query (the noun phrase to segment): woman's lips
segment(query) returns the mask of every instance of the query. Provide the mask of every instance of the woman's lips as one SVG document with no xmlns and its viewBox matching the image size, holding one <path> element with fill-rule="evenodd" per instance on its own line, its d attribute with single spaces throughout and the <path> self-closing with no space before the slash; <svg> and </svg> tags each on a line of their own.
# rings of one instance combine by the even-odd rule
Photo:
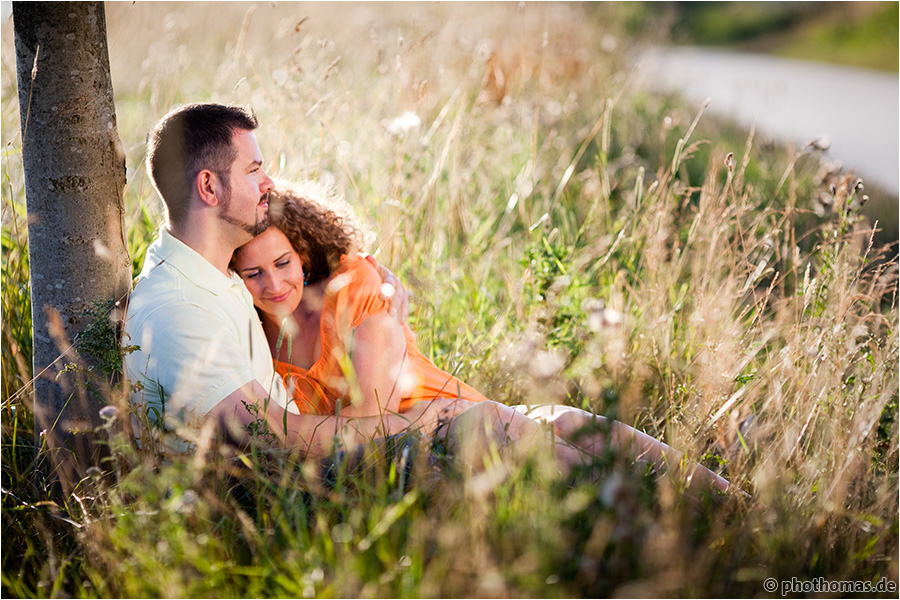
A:
<svg viewBox="0 0 900 600">
<path fill-rule="evenodd" d="M 281 302 L 287 299 L 292 291 L 289 290 L 283 294 L 276 296 L 272 296 L 267 299 L 269 302 L 273 302 L 276 303 Z"/>
</svg>

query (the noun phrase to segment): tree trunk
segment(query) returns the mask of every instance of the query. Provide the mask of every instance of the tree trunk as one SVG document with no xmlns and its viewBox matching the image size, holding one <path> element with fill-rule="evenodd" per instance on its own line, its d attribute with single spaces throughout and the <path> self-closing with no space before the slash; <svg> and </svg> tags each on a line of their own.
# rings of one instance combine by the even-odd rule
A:
<svg viewBox="0 0 900 600">
<path fill-rule="evenodd" d="M 48 450 L 57 477 L 66 489 L 83 477 L 87 466 L 97 464 L 97 449 L 89 432 L 102 423 L 98 413 L 103 401 L 87 389 L 86 377 L 94 359 L 73 352 L 72 343 L 91 321 L 84 311 L 99 301 L 124 301 L 131 286 L 131 263 L 125 238 L 123 193 L 125 182 L 125 156 L 117 131 L 106 36 L 105 10 L 102 2 L 13 2 L 13 11 L 26 198 L 34 347 L 34 400 L 35 432 L 41 449 Z M 64 370 L 66 364 L 76 364 L 79 368 Z"/>
</svg>

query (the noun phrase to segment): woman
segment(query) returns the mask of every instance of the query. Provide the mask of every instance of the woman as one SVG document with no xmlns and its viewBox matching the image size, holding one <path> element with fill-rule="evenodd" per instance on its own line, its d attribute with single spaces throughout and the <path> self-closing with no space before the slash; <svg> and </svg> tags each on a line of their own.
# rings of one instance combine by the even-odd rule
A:
<svg viewBox="0 0 900 600">
<path fill-rule="evenodd" d="M 270 199 L 273 227 L 236 251 L 232 263 L 253 297 L 279 373 L 286 378 L 300 413 L 332 414 L 339 410 L 343 416 L 374 416 L 389 410 L 403 413 L 418 401 L 440 398 L 459 398 L 476 403 L 486 399 L 476 390 L 441 370 L 419 352 L 410 328 L 386 314 L 387 302 L 380 299 L 382 280 L 372 264 L 355 253 L 362 237 L 360 232 L 336 212 L 303 197 L 328 198 L 319 187 L 308 183 L 293 190 L 282 184 Z"/>
<path fill-rule="evenodd" d="M 361 417 L 382 415 L 386 411 L 403 413 L 418 402 L 442 398 L 457 398 L 472 405 L 445 427 L 439 427 L 435 434 L 476 467 L 490 447 L 526 449 L 546 438 L 545 430 L 537 421 L 553 424 L 555 457 L 564 466 L 571 468 L 588 462 L 589 456 L 598 454 L 610 443 L 658 466 L 681 464 L 681 453 L 629 426 L 570 407 L 544 407 L 534 410 L 518 409 L 491 401 L 460 380 L 438 368 L 418 351 L 411 330 L 386 313 L 386 302 L 380 299 L 381 280 L 372 264 L 356 254 L 362 243 L 362 235 L 347 217 L 327 205 L 336 201 L 312 183 L 295 188 L 280 183 L 270 197 L 272 227 L 235 252 L 232 263 L 253 297 L 275 360 L 277 372 L 283 377 L 301 412 Z M 728 482 L 698 464 L 684 467 L 689 484 L 726 490 Z M 581 431 L 594 424 L 592 434 L 580 435 Z M 601 432 L 594 426 L 600 420 L 607 427 Z"/>
</svg>

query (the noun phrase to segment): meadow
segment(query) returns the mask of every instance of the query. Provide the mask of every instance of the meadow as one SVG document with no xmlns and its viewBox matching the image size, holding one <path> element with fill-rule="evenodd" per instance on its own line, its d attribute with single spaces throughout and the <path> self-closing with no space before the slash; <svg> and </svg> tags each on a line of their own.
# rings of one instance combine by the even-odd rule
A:
<svg viewBox="0 0 900 600">
<path fill-rule="evenodd" d="M 126 222 L 135 275 L 164 215 L 143 164 L 146 130 L 175 105 L 199 100 L 251 105 L 260 117 L 259 139 L 269 174 L 290 179 L 312 178 L 336 186 L 373 234 L 369 250 L 405 282 L 412 296 L 410 319 L 423 353 L 493 399 L 510 404 L 565 403 L 619 419 L 660 438 L 722 474 L 750 495 L 687 497 L 678 479 L 649 473 L 612 452 L 598 458 L 594 477 L 564 481 L 542 454 L 520 457 L 473 475 L 427 459 L 425 445 L 409 455 L 413 468 L 388 462 L 361 473 L 342 473 L 324 488 L 292 452 L 250 453 L 241 464 L 200 453 L 190 462 L 162 462 L 135 447 L 122 431 L 123 395 L 108 398 L 120 411 L 104 428 L 112 459 L 87 474 L 72 494 L 58 500 L 36 479 L 28 381 L 32 379 L 26 219 L 11 21 L 2 26 L 2 300 L 2 591 L 9 597 L 450 597 L 781 596 L 780 582 L 823 580 L 881 584 L 871 595 L 895 597 L 898 578 L 898 379 L 897 244 L 874 243 L 873 227 L 858 211 L 870 192 L 852 173 L 831 172 L 816 146 L 784 147 L 703 115 L 703 109 L 633 88 L 627 58 L 632 46 L 667 34 L 630 4 L 477 4 L 107 3 L 108 38 L 119 130 L 127 154 Z"/>
</svg>

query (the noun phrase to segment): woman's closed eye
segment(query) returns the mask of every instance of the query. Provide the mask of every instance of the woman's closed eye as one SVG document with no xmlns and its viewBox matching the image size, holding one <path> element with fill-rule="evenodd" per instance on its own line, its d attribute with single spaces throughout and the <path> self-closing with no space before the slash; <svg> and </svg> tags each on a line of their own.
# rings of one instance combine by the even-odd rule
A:
<svg viewBox="0 0 900 600">
<path fill-rule="evenodd" d="M 258 277 L 261 273 L 260 269 L 254 271 L 244 272 L 242 276 L 246 279 L 254 279 Z"/>
</svg>

